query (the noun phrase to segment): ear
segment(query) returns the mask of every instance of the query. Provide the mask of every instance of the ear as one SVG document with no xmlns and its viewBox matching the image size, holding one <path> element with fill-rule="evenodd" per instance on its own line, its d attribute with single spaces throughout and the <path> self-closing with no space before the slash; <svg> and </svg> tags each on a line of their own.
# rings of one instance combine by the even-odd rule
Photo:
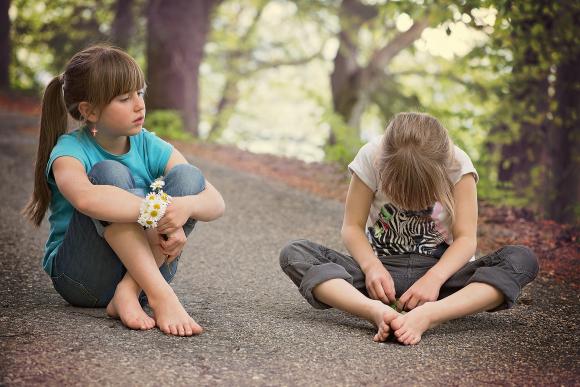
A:
<svg viewBox="0 0 580 387">
<path fill-rule="evenodd" d="M 98 113 L 97 109 L 94 109 L 92 105 L 90 103 L 86 102 L 80 102 L 78 106 L 78 109 L 82 117 L 84 117 L 87 121 L 95 123 L 98 119 Z"/>
</svg>

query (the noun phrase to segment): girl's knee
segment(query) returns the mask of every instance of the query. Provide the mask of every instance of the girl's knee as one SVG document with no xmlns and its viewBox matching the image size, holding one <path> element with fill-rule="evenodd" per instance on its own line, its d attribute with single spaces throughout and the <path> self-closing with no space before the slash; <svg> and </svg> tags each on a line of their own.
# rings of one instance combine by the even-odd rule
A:
<svg viewBox="0 0 580 387">
<path fill-rule="evenodd" d="M 528 247 L 520 245 L 512 245 L 504 247 L 502 253 L 506 259 L 507 259 L 517 272 L 521 273 L 525 273 L 529 275 L 534 279 L 539 270 L 539 262 L 537 257 Z"/>
<path fill-rule="evenodd" d="M 287 268 L 292 262 L 307 261 L 303 259 L 304 255 L 303 253 L 305 248 L 308 241 L 304 240 L 295 240 L 292 241 L 282 248 L 279 258 L 279 262 L 282 269 Z"/>
<path fill-rule="evenodd" d="M 176 196 L 197 195 L 205 189 L 205 179 L 201 171 L 196 167 L 190 164 L 180 164 L 173 167 L 167 174 L 164 179 L 165 181 L 165 190 L 169 195 Z"/>
<path fill-rule="evenodd" d="M 110 185 L 126 189 L 134 188 L 134 180 L 128 167 L 119 162 L 112 160 L 103 160 L 94 165 L 88 174 L 89 179 L 93 184 L 100 185 Z"/>
</svg>

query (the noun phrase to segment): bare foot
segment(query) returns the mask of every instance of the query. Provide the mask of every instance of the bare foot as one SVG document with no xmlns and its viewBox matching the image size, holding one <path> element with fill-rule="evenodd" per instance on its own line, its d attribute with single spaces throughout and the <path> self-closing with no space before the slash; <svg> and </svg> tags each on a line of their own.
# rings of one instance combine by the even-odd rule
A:
<svg viewBox="0 0 580 387">
<path fill-rule="evenodd" d="M 114 318 L 120 319 L 124 325 L 131 329 L 142 330 L 147 330 L 153 328 L 155 325 L 155 320 L 150 317 L 142 308 L 134 291 L 131 287 L 124 286 L 120 283 L 117 287 L 113 298 L 107 306 L 106 311 L 107 315 Z"/>
<path fill-rule="evenodd" d="M 390 327 L 395 331 L 395 335 L 400 343 L 407 345 L 416 345 L 421 339 L 422 334 L 427 330 L 432 328 L 438 325 L 438 322 L 432 317 L 435 315 L 434 310 L 434 303 L 429 302 L 418 307 L 403 315 L 402 315 L 391 321 Z"/>
<path fill-rule="evenodd" d="M 401 315 L 393 309 L 387 305 L 378 300 L 374 300 L 375 306 L 374 304 L 372 312 L 373 318 L 373 322 L 377 328 L 377 332 L 373 338 L 374 342 L 384 342 L 388 337 L 390 333 L 390 323 L 395 319 Z"/>
<path fill-rule="evenodd" d="M 165 333 L 177 336 L 190 336 L 202 333 L 203 328 L 194 321 L 185 310 L 175 294 L 171 288 L 169 288 L 170 292 L 167 292 L 165 296 L 157 298 L 149 297 L 149 304 L 153 310 L 155 315 L 156 323 L 160 330 Z"/>
</svg>

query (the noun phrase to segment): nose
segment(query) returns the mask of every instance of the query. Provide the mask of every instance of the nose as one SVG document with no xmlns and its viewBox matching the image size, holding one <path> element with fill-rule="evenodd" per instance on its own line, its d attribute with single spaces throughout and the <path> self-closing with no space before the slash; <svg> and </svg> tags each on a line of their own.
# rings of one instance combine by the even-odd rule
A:
<svg viewBox="0 0 580 387">
<path fill-rule="evenodd" d="M 144 109 L 145 108 L 145 104 L 144 100 L 141 96 L 137 95 L 136 96 L 136 101 L 134 106 L 135 110 L 136 111 L 140 111 Z"/>
</svg>

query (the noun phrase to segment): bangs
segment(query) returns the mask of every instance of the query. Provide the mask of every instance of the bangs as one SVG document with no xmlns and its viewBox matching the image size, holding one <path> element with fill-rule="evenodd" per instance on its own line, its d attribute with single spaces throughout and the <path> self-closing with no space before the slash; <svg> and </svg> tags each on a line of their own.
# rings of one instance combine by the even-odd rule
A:
<svg viewBox="0 0 580 387">
<path fill-rule="evenodd" d="M 88 92 L 89 102 L 95 106 L 100 107 L 108 104 L 116 97 L 120 95 L 145 88 L 145 78 L 142 71 L 134 59 L 124 52 L 114 48 L 101 53 L 95 60 L 94 70 L 89 78 Z"/>
</svg>

